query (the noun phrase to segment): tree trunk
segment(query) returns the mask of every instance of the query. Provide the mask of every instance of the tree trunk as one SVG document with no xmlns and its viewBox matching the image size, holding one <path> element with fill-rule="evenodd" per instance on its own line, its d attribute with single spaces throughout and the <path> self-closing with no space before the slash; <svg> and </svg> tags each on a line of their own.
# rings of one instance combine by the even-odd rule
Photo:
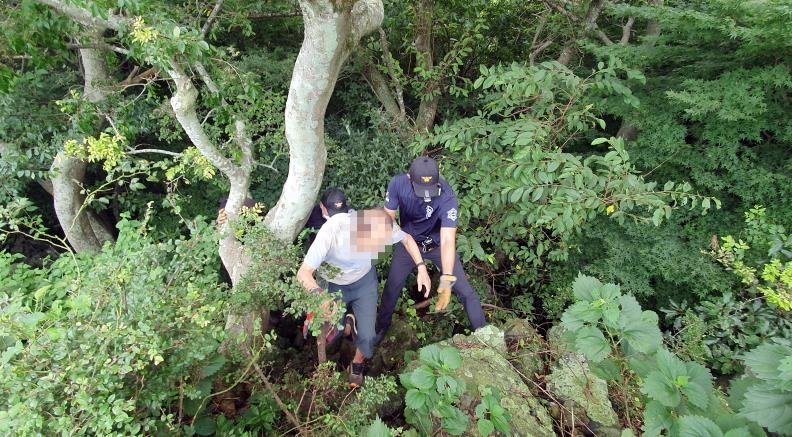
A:
<svg viewBox="0 0 792 437">
<path fill-rule="evenodd" d="M 322 181 L 326 160 L 326 148 L 324 140 L 324 117 L 327 106 L 343 63 L 362 37 L 379 27 L 383 18 L 383 6 L 381 0 L 333 0 L 300 0 L 304 21 L 304 40 L 295 64 L 285 111 L 285 130 L 290 149 L 289 173 L 278 201 L 265 217 L 265 223 L 276 235 L 285 240 L 292 241 L 302 229 L 315 201 Z"/>
<path fill-rule="evenodd" d="M 604 0 L 592 0 L 589 7 L 584 23 L 583 31 L 577 38 L 586 38 L 597 26 L 597 20 L 604 4 Z M 557 61 L 563 65 L 569 65 L 575 50 L 574 45 L 577 40 L 573 40 L 565 46 Z"/>
<path fill-rule="evenodd" d="M 67 239 L 76 252 L 96 252 L 100 250 L 105 241 L 113 241 L 112 234 L 84 204 L 86 196 L 81 192 L 87 163 L 78 159 L 67 156 L 61 149 L 57 154 L 51 167 L 52 175 L 52 192 L 55 212 Z M 101 49 L 79 49 L 83 68 L 84 80 L 84 95 L 87 100 L 94 103 L 100 102 L 106 98 L 106 94 L 101 87 L 102 82 L 106 84 L 109 77 Z M 97 34 L 102 31 L 98 29 Z"/>
<path fill-rule="evenodd" d="M 432 31 L 433 19 L 433 0 L 420 0 L 417 5 L 416 14 L 416 35 L 415 44 L 416 50 L 423 59 L 422 69 L 430 70 L 434 67 L 433 58 L 433 35 Z M 429 81 L 423 90 L 424 95 L 419 106 L 418 113 L 415 120 L 415 129 L 419 134 L 427 132 L 433 127 L 439 101 L 439 93 L 436 92 L 440 85 L 438 78 L 434 80 Z M 427 99 L 425 95 L 432 95 Z"/>
<path fill-rule="evenodd" d="M 228 218 L 225 224 L 221 226 L 220 232 L 223 236 L 219 245 L 219 253 L 223 264 L 230 276 L 233 286 L 237 285 L 248 270 L 252 262 L 250 254 L 229 229 L 229 225 L 237 219 L 249 189 L 253 158 L 252 143 L 246 132 L 246 124 L 240 120 L 235 121 L 236 140 L 242 151 L 241 163 L 237 164 L 221 154 L 204 130 L 198 117 L 196 107 L 198 92 L 190 79 L 176 62 L 172 62 L 168 72 L 176 86 L 176 91 L 170 100 L 175 116 L 194 146 L 217 168 L 230 180 L 230 188 L 228 198 L 224 208 Z M 229 314 L 226 321 L 226 329 L 229 342 L 224 345 L 234 344 L 244 352 L 252 351 L 256 323 L 267 326 L 269 313 L 264 308 L 237 314 Z"/>
<path fill-rule="evenodd" d="M 623 119 L 616 136 L 623 138 L 627 141 L 634 140 L 638 134 L 638 129 L 626 119 Z M 647 25 L 644 43 L 651 46 L 655 44 L 655 40 L 661 34 L 661 27 L 659 22 L 655 21 L 651 21 Z M 651 5 L 658 7 L 662 7 L 664 3 L 664 0 L 651 0 Z"/>
<path fill-rule="evenodd" d="M 362 73 L 367 80 L 378 100 L 396 125 L 404 130 L 408 129 L 405 117 L 396 97 L 391 89 L 387 78 L 378 70 L 377 65 L 368 59 L 363 65 Z"/>
</svg>

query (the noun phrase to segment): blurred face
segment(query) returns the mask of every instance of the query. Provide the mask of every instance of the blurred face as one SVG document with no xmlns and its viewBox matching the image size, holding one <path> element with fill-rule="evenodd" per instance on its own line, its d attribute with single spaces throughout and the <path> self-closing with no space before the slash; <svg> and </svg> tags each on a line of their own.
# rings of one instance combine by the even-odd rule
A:
<svg viewBox="0 0 792 437">
<path fill-rule="evenodd" d="M 367 211 L 358 212 L 356 218 L 352 231 L 352 241 L 357 251 L 378 254 L 384 252 L 386 245 L 391 241 L 393 229 L 392 222 L 388 216 L 383 213 Z"/>
</svg>

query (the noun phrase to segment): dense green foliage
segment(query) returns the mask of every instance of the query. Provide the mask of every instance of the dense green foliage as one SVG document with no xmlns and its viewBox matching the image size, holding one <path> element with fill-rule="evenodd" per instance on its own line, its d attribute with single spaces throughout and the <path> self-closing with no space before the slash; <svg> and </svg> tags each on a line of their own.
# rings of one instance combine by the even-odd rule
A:
<svg viewBox="0 0 792 437">
<path fill-rule="evenodd" d="M 461 201 L 457 248 L 494 324 L 516 316 L 565 326 L 570 346 L 585 356 L 595 372 L 607 378 L 624 427 L 650 435 L 761 435 L 763 430 L 792 435 L 789 339 L 792 335 L 792 122 L 792 4 L 787 0 L 472 1 L 386 0 L 383 29 L 366 38 L 343 69 L 326 114 L 327 165 L 322 185 L 344 188 L 354 208 L 381 206 L 387 181 L 420 153 L 435 157 Z M 0 431 L 27 434 L 268 434 L 413 435 L 438 427 L 448 434 L 507 432 L 497 393 L 472 393 L 446 372 L 456 361 L 454 349 L 421 348 L 418 367 L 371 379 L 371 385 L 351 395 L 333 365 L 315 367 L 315 356 L 286 328 L 328 298 L 303 292 L 292 278 L 301 258 L 299 247 L 271 235 L 258 218 L 278 199 L 290 165 L 283 120 L 289 81 L 303 34 L 298 0 L 229 0 L 213 15 L 214 4 L 147 0 L 72 0 L 59 2 L 104 19 L 114 13 L 129 19 L 119 30 L 106 30 L 99 39 L 78 22 L 35 0 L 10 0 L 0 8 L 0 293 Z M 256 156 L 248 195 L 261 203 L 231 229 L 253 256 L 248 275 L 232 289 L 221 280 L 216 235 L 205 220 L 213 217 L 230 184 L 184 133 L 169 104 L 175 85 L 165 72 L 170 58 L 182 63 L 198 88 L 197 110 L 206 134 L 233 163 L 241 159 L 233 121 L 245 120 Z M 109 224 L 118 240 L 93 256 L 74 254 L 55 215 L 51 193 L 53 159 L 60 152 L 88 163 L 79 185 L 87 209 Z M 255 330 L 259 348 L 238 354 L 220 352 L 227 315 L 266 309 L 278 311 L 283 337 Z M 464 309 L 454 300 L 447 315 L 423 316 L 404 298 L 398 310 L 421 346 L 467 328 Z M 98 51 L 108 73 L 95 85 L 103 97 L 88 96 L 81 49 Z M 727 407 L 711 375 L 733 378 Z M 316 318 L 309 331 L 318 336 L 322 319 Z"/>
<path fill-rule="evenodd" d="M 592 369 L 607 380 L 614 381 L 620 390 L 633 394 L 638 387 L 645 403 L 643 418 L 644 435 L 657 436 L 664 432 L 670 435 L 765 435 L 760 429 L 725 408 L 719 394 L 714 388 L 711 374 L 702 364 L 679 359 L 663 345 L 656 312 L 643 311 L 633 296 L 621 293 L 620 286 L 613 284 L 603 284 L 597 279 L 581 275 L 574 282 L 573 291 L 576 302 L 565 311 L 562 320 L 565 336 L 571 347 L 585 356 L 592 364 Z"/>
<path fill-rule="evenodd" d="M 213 266 L 216 262 L 216 239 L 205 223 L 200 223 L 191 237 L 155 242 L 146 237 L 146 223 L 126 221 L 119 224 L 120 234 L 117 243 L 94 257 L 62 257 L 44 270 L 10 266 L 15 257 L 4 255 L 1 268 L 10 280 L 1 284 L 0 337 L 3 341 L 2 378 L 3 405 L 0 420 L 4 433 L 39 434 L 130 434 L 164 432 L 175 427 L 185 411 L 172 408 L 179 399 L 200 399 L 208 395 L 201 390 L 202 376 L 211 376 L 218 368 L 211 369 L 223 336 L 221 321 L 226 297 Z"/>
</svg>

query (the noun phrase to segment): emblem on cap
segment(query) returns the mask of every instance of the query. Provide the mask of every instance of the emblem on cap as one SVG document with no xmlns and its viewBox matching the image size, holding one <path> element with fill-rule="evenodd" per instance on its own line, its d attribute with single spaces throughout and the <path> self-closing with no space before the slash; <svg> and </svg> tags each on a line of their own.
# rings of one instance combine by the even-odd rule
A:
<svg viewBox="0 0 792 437">
<path fill-rule="evenodd" d="M 432 176 L 422 176 L 421 178 L 424 183 L 428 183 L 432 181 Z"/>
<path fill-rule="evenodd" d="M 343 207 L 343 202 L 339 201 L 337 202 L 335 202 L 334 205 L 336 209 L 339 209 Z"/>
</svg>

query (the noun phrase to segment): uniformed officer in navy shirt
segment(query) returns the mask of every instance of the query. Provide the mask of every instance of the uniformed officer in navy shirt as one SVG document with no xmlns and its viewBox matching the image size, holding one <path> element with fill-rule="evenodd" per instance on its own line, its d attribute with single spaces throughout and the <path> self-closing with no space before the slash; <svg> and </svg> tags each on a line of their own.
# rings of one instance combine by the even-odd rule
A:
<svg viewBox="0 0 792 437">
<path fill-rule="evenodd" d="M 411 235 L 420 248 L 423 259 L 428 259 L 441 268 L 442 274 L 438 288 L 438 299 L 434 310 L 443 311 L 449 303 L 452 291 L 460 299 L 474 330 L 484 326 L 486 322 L 480 299 L 467 280 L 455 244 L 458 214 L 458 200 L 450 185 L 440 177 L 437 161 L 428 157 L 419 157 L 413 161 L 408 173 L 395 176 L 390 181 L 385 198 L 385 210 L 394 220 L 398 209 L 402 230 Z M 392 262 L 381 300 L 376 326 L 379 340 L 390 327 L 396 304 L 407 277 L 416 265 L 401 243 L 394 245 Z"/>
</svg>

